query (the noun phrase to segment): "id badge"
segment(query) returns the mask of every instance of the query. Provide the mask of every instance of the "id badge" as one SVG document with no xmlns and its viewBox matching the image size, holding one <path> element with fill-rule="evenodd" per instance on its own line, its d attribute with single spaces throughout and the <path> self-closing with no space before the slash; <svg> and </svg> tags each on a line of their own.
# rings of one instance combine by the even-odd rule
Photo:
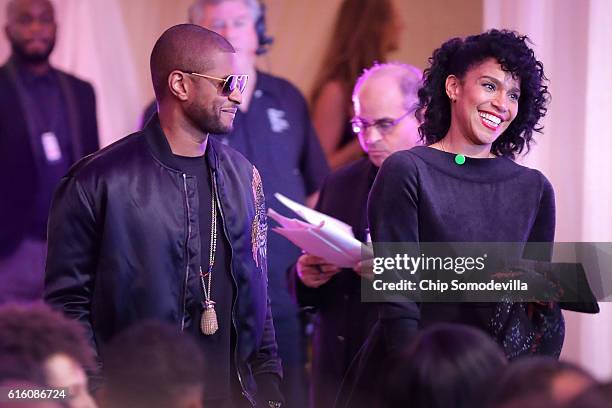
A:
<svg viewBox="0 0 612 408">
<path fill-rule="evenodd" d="M 58 140 L 56 136 L 53 132 L 46 132 L 41 135 L 41 139 L 43 148 L 47 162 L 54 163 L 62 159 L 62 154 L 60 146 Z"/>
</svg>

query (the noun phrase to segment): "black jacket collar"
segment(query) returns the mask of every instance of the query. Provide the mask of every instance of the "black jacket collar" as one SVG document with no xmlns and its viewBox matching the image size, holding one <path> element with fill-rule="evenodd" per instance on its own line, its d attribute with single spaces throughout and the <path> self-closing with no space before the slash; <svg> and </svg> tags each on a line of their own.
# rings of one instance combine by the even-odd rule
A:
<svg viewBox="0 0 612 408">
<path fill-rule="evenodd" d="M 180 167 L 172 153 L 170 146 L 160 124 L 158 115 L 156 112 L 147 123 L 143 131 L 145 138 L 152 153 L 158 160 L 166 166 L 178 172 Z M 207 153 L 210 152 L 211 156 L 209 162 L 213 172 L 218 168 L 218 153 L 217 141 L 209 135 L 207 143 Z"/>
</svg>

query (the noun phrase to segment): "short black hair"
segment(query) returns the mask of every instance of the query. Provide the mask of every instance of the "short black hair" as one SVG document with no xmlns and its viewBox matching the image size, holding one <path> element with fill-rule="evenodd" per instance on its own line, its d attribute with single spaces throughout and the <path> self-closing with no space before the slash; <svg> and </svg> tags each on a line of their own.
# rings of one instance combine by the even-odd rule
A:
<svg viewBox="0 0 612 408">
<path fill-rule="evenodd" d="M 204 73 L 213 68 L 211 57 L 216 52 L 227 52 L 234 53 L 235 51 L 231 44 L 222 36 L 214 32 L 200 26 L 192 24 L 180 24 L 169 28 L 161 35 L 154 45 L 150 58 L 150 66 L 153 85 L 156 97 L 158 102 L 165 96 L 167 88 L 167 80 L 170 73 L 175 70 Z"/>
<path fill-rule="evenodd" d="M 204 358 L 199 347 L 190 335 L 179 332 L 177 328 L 169 324 L 153 320 L 139 323 L 114 336 L 105 352 L 104 359 L 104 372 L 106 377 L 107 395 L 110 403 L 118 407 L 168 407 L 177 405 L 176 401 L 181 398 L 187 389 L 202 386 L 204 375 Z"/>
<path fill-rule="evenodd" d="M 543 356 L 531 356 L 518 359 L 508 366 L 496 385 L 492 400 L 497 405 L 510 402 L 521 397 L 526 398 L 540 395 L 552 399 L 552 388 L 554 380 L 560 375 L 564 373 L 572 373 L 582 377 L 594 383 L 595 381 L 591 374 L 582 368 L 572 363 L 557 360 L 556 358 Z"/>
<path fill-rule="evenodd" d="M 7 20 L 11 21 L 14 17 L 13 15 L 16 11 L 17 4 L 16 4 L 18 0 L 9 0 L 6 4 L 6 6 L 5 11 Z M 52 12 L 55 13 L 54 7 L 52 2 L 49 0 L 39 0 L 49 6 Z"/>
<path fill-rule="evenodd" d="M 31 304 L 8 304 L 0 307 L 0 354 L 11 354 L 17 356 L 24 356 L 40 364 L 44 364 L 47 359 L 58 354 L 63 354 L 73 359 L 85 369 L 95 370 L 94 350 L 88 342 L 83 328 L 77 321 L 69 319 L 59 312 L 53 310 L 47 305 L 39 303 Z"/>
<path fill-rule="evenodd" d="M 501 349 L 487 334 L 473 327 L 455 324 L 436 324 L 421 332 L 407 349 L 398 355 L 390 358 L 390 368 L 383 383 L 383 407 L 440 408 L 450 407 L 459 408 L 472 408 L 475 404 L 476 398 L 481 398 L 480 394 L 488 385 L 489 381 L 499 373 L 506 364 L 506 359 Z"/>
<path fill-rule="evenodd" d="M 543 127 L 538 121 L 545 116 L 550 99 L 542 62 L 536 59 L 534 52 L 528 45 L 529 38 L 512 31 L 494 29 L 483 33 L 462 38 L 454 38 L 447 41 L 439 48 L 435 50 L 429 60 L 430 66 L 424 72 L 424 85 L 419 91 L 419 107 L 424 119 L 419 129 L 422 140 L 429 145 L 444 138 L 450 127 L 451 116 L 450 102 L 445 89 L 445 81 L 450 74 L 462 79 L 468 70 L 489 58 L 494 58 L 501 65 L 502 69 L 520 80 L 521 89 L 517 116 L 506 130 L 492 145 L 491 151 L 494 155 L 513 158 L 524 150 L 529 151 L 534 131 L 541 134 Z"/>
</svg>

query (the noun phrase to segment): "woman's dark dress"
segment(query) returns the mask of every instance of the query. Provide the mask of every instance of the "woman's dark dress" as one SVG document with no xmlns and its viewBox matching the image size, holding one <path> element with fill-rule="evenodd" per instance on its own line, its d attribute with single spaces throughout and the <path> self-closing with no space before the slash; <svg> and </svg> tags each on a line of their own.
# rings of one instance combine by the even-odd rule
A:
<svg viewBox="0 0 612 408">
<path fill-rule="evenodd" d="M 431 242 L 460 243 L 465 242 L 504 243 L 553 242 L 555 223 L 554 191 L 550 183 L 539 171 L 521 166 L 506 158 L 474 159 L 468 157 L 463 165 L 455 164 L 455 155 L 420 145 L 408 151 L 400 151 L 387 158 L 381 167 L 370 193 L 368 204 L 368 219 L 373 242 Z M 389 302 L 380 305 L 379 319 L 360 355 L 347 374 L 335 407 L 375 407 L 378 388 L 377 380 L 383 377 L 386 358 L 405 348 L 420 328 L 439 322 L 450 322 L 466 324 L 480 328 L 491 335 L 500 345 L 509 359 L 531 354 L 559 356 L 564 338 L 564 321 L 558 304 L 537 305 L 520 303 L 431 303 Z M 550 261 L 550 254 L 534 254 L 525 252 L 522 257 L 542 261 Z"/>
</svg>

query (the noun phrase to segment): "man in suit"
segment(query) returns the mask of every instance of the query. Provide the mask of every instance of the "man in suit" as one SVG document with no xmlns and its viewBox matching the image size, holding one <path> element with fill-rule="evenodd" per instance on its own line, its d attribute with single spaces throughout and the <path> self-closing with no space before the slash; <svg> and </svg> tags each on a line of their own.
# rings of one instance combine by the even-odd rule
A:
<svg viewBox="0 0 612 408">
<path fill-rule="evenodd" d="M 352 121 L 353 129 L 359 139 L 362 148 L 368 156 L 337 170 L 329 176 L 322 187 L 316 209 L 351 225 L 356 238 L 364 242 L 368 240 L 366 208 L 368 195 L 379 168 L 385 159 L 396 151 L 408 149 L 419 143 L 418 127 L 419 123 L 415 115 L 417 92 L 420 86 L 422 74 L 418 68 L 402 64 L 379 64 L 365 71 L 357 81 L 353 93 L 353 100 L 355 115 Z M 304 307 L 313 307 L 317 312 L 313 344 L 312 407 L 323 408 L 332 407 L 343 377 L 351 362 L 367 337 L 377 317 L 377 309 L 371 304 L 361 303 L 360 281 L 362 276 L 366 277 L 366 268 L 360 264 L 351 269 L 341 269 L 313 255 L 305 254 L 299 258 L 296 267 L 295 289 L 299 304 Z"/>
<path fill-rule="evenodd" d="M 98 149 L 98 134 L 94 91 L 90 84 L 51 66 L 49 57 L 54 47 L 57 29 L 53 7 L 49 0 L 10 0 L 6 8 L 7 20 L 5 32 L 12 49 L 11 57 L 0 69 L 0 193 L 2 197 L 0 204 L 0 302 L 40 299 L 42 295 L 47 217 L 52 194 L 58 181 L 76 160 Z"/>
</svg>

